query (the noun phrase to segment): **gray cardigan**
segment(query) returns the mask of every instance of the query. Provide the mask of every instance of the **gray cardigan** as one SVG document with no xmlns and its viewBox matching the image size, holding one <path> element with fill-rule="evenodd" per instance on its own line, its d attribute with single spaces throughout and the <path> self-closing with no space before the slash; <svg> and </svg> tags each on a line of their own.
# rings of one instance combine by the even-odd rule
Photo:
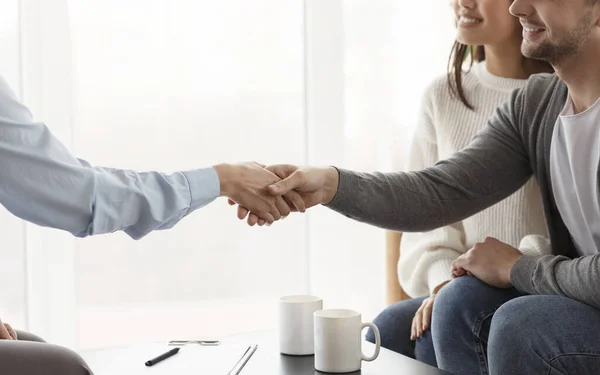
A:
<svg viewBox="0 0 600 375">
<path fill-rule="evenodd" d="M 432 230 L 464 219 L 502 200 L 520 188 L 533 174 L 540 185 L 547 225 L 554 255 L 536 256 L 524 256 L 511 268 L 511 280 L 515 287 L 524 293 L 563 295 L 600 308 L 600 255 L 579 257 L 570 235 L 560 215 L 552 193 L 549 163 L 550 148 L 554 126 L 568 96 L 567 87 L 556 75 L 541 74 L 531 77 L 526 87 L 513 93 L 509 101 L 497 109 L 485 128 L 475 137 L 467 148 L 425 170 L 407 173 L 360 173 L 339 169 L 340 177 L 337 195 L 328 207 L 351 218 L 387 229 L 409 232 Z"/>
</svg>

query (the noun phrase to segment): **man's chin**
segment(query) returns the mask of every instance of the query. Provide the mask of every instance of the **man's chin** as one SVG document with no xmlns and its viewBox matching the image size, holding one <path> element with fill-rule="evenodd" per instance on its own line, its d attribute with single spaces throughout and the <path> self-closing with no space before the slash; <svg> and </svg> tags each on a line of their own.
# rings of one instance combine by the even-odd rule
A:
<svg viewBox="0 0 600 375">
<path fill-rule="evenodd" d="M 544 49 L 539 44 L 526 41 L 524 41 L 522 45 L 521 50 L 522 54 L 526 57 L 532 59 L 548 61 L 547 58 L 549 56 L 545 56 Z"/>
</svg>

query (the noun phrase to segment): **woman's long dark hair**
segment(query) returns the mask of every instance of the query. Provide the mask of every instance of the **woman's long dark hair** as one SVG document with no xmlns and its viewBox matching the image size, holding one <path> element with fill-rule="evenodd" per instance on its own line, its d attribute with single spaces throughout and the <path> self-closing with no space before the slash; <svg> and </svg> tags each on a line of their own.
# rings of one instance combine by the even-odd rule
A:
<svg viewBox="0 0 600 375">
<path fill-rule="evenodd" d="M 456 41 L 453 46 L 448 63 L 448 73 L 447 77 L 451 94 L 458 98 L 465 106 L 471 110 L 474 109 L 466 97 L 462 84 L 463 70 L 464 63 L 470 58 L 470 68 L 474 62 L 480 62 L 485 60 L 485 51 L 483 46 L 473 46 L 465 45 Z"/>
</svg>

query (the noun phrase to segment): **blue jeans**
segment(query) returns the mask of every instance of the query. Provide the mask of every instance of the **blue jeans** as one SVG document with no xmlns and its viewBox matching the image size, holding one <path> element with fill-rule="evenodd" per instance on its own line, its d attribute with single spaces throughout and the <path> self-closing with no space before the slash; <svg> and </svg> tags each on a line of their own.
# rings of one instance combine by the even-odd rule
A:
<svg viewBox="0 0 600 375">
<path fill-rule="evenodd" d="M 398 302 L 388 307 L 375 318 L 373 322 L 380 330 L 381 338 L 381 345 L 386 348 L 428 364 L 436 367 L 436 359 L 430 330 L 427 330 L 424 335 L 415 341 L 410 341 L 412 320 L 425 297 Z M 367 341 L 375 342 L 374 332 L 369 328 L 366 337 Z"/>
<path fill-rule="evenodd" d="M 515 289 L 499 289 L 491 287 L 473 277 L 465 276 L 452 281 L 441 290 L 436 299 L 433 310 L 432 326 L 433 340 L 438 366 L 442 369 L 455 374 L 490 374 L 494 375 L 539 374 L 549 375 L 568 374 L 595 374 L 600 372 L 600 311 L 587 305 L 565 297 L 549 295 L 523 295 Z"/>
</svg>

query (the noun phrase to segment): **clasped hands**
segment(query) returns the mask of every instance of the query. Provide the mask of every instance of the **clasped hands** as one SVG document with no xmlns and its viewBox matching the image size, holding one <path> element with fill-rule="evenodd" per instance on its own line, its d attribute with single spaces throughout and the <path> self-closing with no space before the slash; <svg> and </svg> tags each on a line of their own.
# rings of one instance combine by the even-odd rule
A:
<svg viewBox="0 0 600 375">
<path fill-rule="evenodd" d="M 223 164 L 215 166 L 221 185 L 221 196 L 226 196 L 231 205 L 238 204 L 238 218 L 242 220 L 246 218 L 249 226 L 271 224 L 287 216 L 292 212 L 304 212 L 309 208 L 319 204 L 328 204 L 337 193 L 338 171 L 332 167 L 307 167 L 303 168 L 292 165 L 279 165 L 267 166 L 257 163 L 241 163 L 239 164 Z"/>
</svg>

